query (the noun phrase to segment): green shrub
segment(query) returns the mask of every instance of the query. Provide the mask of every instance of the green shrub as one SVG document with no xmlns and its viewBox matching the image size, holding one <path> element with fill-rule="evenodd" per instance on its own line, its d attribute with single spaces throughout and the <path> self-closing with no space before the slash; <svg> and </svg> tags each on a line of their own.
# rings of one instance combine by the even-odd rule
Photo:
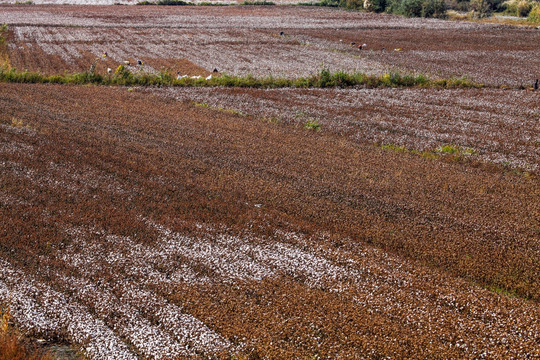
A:
<svg viewBox="0 0 540 360">
<path fill-rule="evenodd" d="M 432 17 L 437 18 L 442 18 L 446 16 L 446 12 L 447 8 L 446 4 L 444 0 L 424 0 L 422 6 L 422 12 L 420 16 L 430 18 Z"/>
<path fill-rule="evenodd" d="M 161 82 L 167 84 L 167 83 L 171 83 L 173 82 L 173 78 L 169 71 L 166 69 L 162 69 L 158 74 L 157 76 L 160 81 Z M 129 71 L 128 74 L 130 75 Z"/>
<path fill-rule="evenodd" d="M 338 71 L 338 72 L 334 74 L 333 79 L 334 84 L 335 82 L 335 86 L 341 87 L 341 88 L 349 86 L 353 84 L 354 82 L 348 74 L 342 71 Z"/>
<path fill-rule="evenodd" d="M 417 74 L 415 81 L 416 85 L 423 86 L 423 85 L 427 85 L 429 83 L 429 79 L 424 75 L 423 74 L 419 74 L 418 76 Z"/>
<path fill-rule="evenodd" d="M 422 13 L 422 1 L 424 0 L 403 0 L 400 2 L 400 6 L 397 12 L 398 12 L 408 17 L 420 17 Z"/>
<path fill-rule="evenodd" d="M 389 9 L 391 12 L 401 14 L 408 17 L 444 17 L 447 9 L 444 0 L 401 0 L 401 1 L 392 3 Z"/>
<path fill-rule="evenodd" d="M 352 10 L 356 10 L 363 9 L 364 7 L 364 0 L 340 0 L 339 6 L 344 8 Z"/>
<path fill-rule="evenodd" d="M 468 12 L 472 10 L 470 1 L 468 0 L 446 0 L 446 5 L 448 9 L 455 10 L 461 12 Z"/>
<path fill-rule="evenodd" d="M 5 44 L 7 40 L 6 39 L 8 29 L 8 25 L 7 24 L 4 24 L 0 25 L 0 46 L 4 45 Z"/>
<path fill-rule="evenodd" d="M 464 156 L 476 155 L 478 153 L 473 148 L 457 146 L 450 144 L 446 144 L 448 145 L 443 145 L 434 150 L 436 151 L 434 152 L 445 154 Z"/>
<path fill-rule="evenodd" d="M 387 0 L 364 0 L 363 6 L 367 11 L 380 13 L 381 12 L 385 11 L 385 10 L 387 6 Z"/>
<path fill-rule="evenodd" d="M 534 5 L 529 13 L 528 18 L 528 20 L 534 23 L 540 23 L 540 3 Z"/>
<path fill-rule="evenodd" d="M 331 86 L 331 74 L 329 70 L 327 69 L 322 69 L 319 74 L 319 77 L 317 86 L 322 88 Z"/>
<path fill-rule="evenodd" d="M 522 0 L 517 4 L 516 15 L 522 17 L 527 17 L 530 12 L 532 8 L 532 4 L 529 2 L 525 0 Z"/>
<path fill-rule="evenodd" d="M 311 119 L 304 124 L 304 128 L 310 130 L 316 131 L 320 131 L 321 130 L 321 126 L 316 120 L 312 119 Z"/>
<path fill-rule="evenodd" d="M 506 13 L 509 14 L 522 17 L 527 17 L 532 9 L 533 7 L 533 2 L 528 0 L 509 0 L 503 3 L 506 8 Z"/>
<path fill-rule="evenodd" d="M 298 3 L 300 5 L 340 7 L 352 10 L 358 10 L 363 9 L 372 12 L 386 12 L 404 15 L 410 17 L 445 17 L 447 8 L 445 0 L 323 0 L 316 2 Z M 499 0 L 491 0 L 494 1 L 501 1 Z"/>
<path fill-rule="evenodd" d="M 459 153 L 459 148 L 452 145 L 443 145 L 436 149 L 435 151 L 442 153 L 450 154 L 454 154 Z"/>
<path fill-rule="evenodd" d="M 198 79 L 184 78 L 178 80 L 172 77 L 168 71 L 164 70 L 157 74 L 147 73 L 140 73 L 134 74 L 128 71 L 124 66 L 120 64 L 112 76 L 105 76 L 95 73 L 92 68 L 87 72 L 50 76 L 26 71 L 22 72 L 6 66 L 0 66 L 0 81 L 7 82 L 79 84 L 138 86 L 147 86 L 151 85 L 162 86 L 203 86 L 210 87 L 214 86 L 237 87 L 266 88 L 275 88 L 294 87 L 299 88 L 316 87 L 320 88 L 331 87 L 346 87 L 361 86 L 370 88 L 381 87 L 403 87 L 426 86 L 445 88 L 480 88 L 484 85 L 474 83 L 466 78 L 431 80 L 422 74 L 415 76 L 409 74 L 387 73 L 380 76 L 361 73 L 348 73 L 341 71 L 332 74 L 328 69 L 322 69 L 318 74 L 307 77 L 301 77 L 296 79 L 267 77 L 259 78 L 249 75 L 241 77 L 224 74 L 219 77 L 214 77 L 208 80 L 202 78 Z"/>
<path fill-rule="evenodd" d="M 474 18 L 483 18 L 488 16 L 494 12 L 501 12 L 507 10 L 507 5 L 505 4 L 505 0 L 471 0 L 469 4 L 469 8 L 473 13 Z"/>
</svg>

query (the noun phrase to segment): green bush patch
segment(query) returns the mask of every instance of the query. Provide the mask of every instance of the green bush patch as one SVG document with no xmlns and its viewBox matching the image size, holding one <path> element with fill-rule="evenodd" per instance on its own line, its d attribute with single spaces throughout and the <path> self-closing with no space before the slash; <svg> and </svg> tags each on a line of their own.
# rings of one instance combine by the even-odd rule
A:
<svg viewBox="0 0 540 360">
<path fill-rule="evenodd" d="M 224 75 L 208 79 L 202 78 L 189 78 L 175 79 L 166 69 L 156 74 L 150 73 L 132 73 L 121 64 L 112 75 L 102 75 L 95 72 L 92 66 L 88 72 L 58 75 L 46 75 L 34 72 L 20 71 L 14 68 L 0 67 L 0 81 L 4 82 L 25 83 L 50 83 L 79 85 L 83 84 L 137 86 L 182 86 L 215 87 L 219 86 L 230 87 L 263 88 L 282 88 L 291 87 L 295 88 L 360 87 L 367 88 L 390 87 L 423 87 L 446 88 L 482 88 L 483 84 L 474 83 L 464 78 L 460 79 L 453 79 L 431 80 L 424 75 L 404 75 L 397 73 L 386 73 L 382 75 L 370 75 L 363 73 L 347 73 L 340 71 L 333 73 L 326 69 L 321 70 L 318 74 L 294 79 L 288 78 L 277 78 L 270 75 L 266 77 L 259 78 L 251 75 L 243 76 Z"/>
</svg>

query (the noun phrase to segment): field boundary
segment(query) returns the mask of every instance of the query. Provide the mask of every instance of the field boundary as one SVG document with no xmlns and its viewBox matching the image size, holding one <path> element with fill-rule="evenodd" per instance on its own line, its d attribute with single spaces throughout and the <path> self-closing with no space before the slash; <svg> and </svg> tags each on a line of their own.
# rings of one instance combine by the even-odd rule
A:
<svg viewBox="0 0 540 360">
<path fill-rule="evenodd" d="M 107 76 L 91 72 L 86 72 L 58 75 L 45 75 L 37 72 L 21 71 L 14 68 L 0 68 L 0 82 L 17 83 L 45 83 L 83 85 L 87 84 L 102 85 L 139 86 L 166 86 L 189 87 L 230 87 L 253 88 L 343 88 L 357 87 L 372 88 L 401 87 L 418 87 L 447 89 L 468 88 L 486 88 L 486 84 L 476 83 L 465 77 L 434 80 L 425 75 L 402 74 L 398 72 L 384 73 L 380 75 L 371 75 L 364 73 L 347 73 L 342 71 L 332 72 L 326 69 L 320 70 L 318 74 L 307 77 L 291 78 L 275 77 L 271 75 L 265 77 L 239 76 L 225 74 L 217 76 L 176 78 L 167 71 L 163 71 L 157 74 L 147 73 L 133 74 L 121 64 L 115 71 Z M 508 85 L 503 88 L 513 88 Z"/>
</svg>

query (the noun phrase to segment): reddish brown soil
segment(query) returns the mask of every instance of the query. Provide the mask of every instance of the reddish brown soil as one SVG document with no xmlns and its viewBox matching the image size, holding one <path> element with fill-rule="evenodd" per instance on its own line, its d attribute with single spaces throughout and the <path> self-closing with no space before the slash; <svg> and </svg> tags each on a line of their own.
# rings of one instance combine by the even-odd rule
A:
<svg viewBox="0 0 540 360">
<path fill-rule="evenodd" d="M 65 229 L 74 227 L 96 229 L 85 241 L 100 241 L 99 232 L 131 237 L 138 245 L 150 246 L 157 241 L 156 230 L 150 230 L 140 218 L 150 219 L 184 235 L 200 234 L 199 224 L 213 224 L 230 235 L 250 234 L 253 244 L 279 244 L 285 240 L 275 230 L 293 231 L 306 237 L 307 242 L 287 239 L 288 243 L 363 273 L 361 282 L 379 284 L 368 292 L 352 278 L 341 291 L 329 283 L 314 283 L 310 275 L 284 271 L 259 281 L 218 281 L 196 285 L 179 281 L 171 293 L 156 286 L 149 288 L 201 320 L 253 358 L 365 357 L 396 356 L 403 358 L 478 358 L 484 350 L 494 358 L 538 356 L 540 282 L 539 254 L 540 188 L 538 180 L 482 167 L 431 160 L 412 155 L 385 151 L 338 135 L 267 122 L 117 88 L 1 84 L 0 89 L 0 133 L 1 157 L 0 257 L 30 275 L 69 295 L 58 275 L 76 276 L 80 269 L 69 267 L 57 256 L 75 240 L 66 235 Z M 111 267 L 94 280 L 109 284 L 134 279 Z M 209 278 L 220 278 L 215 271 L 196 261 L 186 263 Z M 502 289 L 533 301 L 499 295 L 479 289 L 477 285 Z M 388 261 L 392 258 L 384 272 L 374 265 Z M 504 341 L 489 336 L 509 336 Z M 192 260 L 177 258 L 179 264 Z"/>
<path fill-rule="evenodd" d="M 60 74 L 66 71 L 70 72 L 81 71 L 80 67 L 68 65 L 60 56 L 47 54 L 36 44 L 20 44 L 16 51 L 10 50 L 8 53 L 9 64 L 13 67 L 22 71 L 28 70 L 29 71 L 40 72 L 47 75 L 54 74 Z M 90 66 L 85 63 L 84 66 L 85 68 Z"/>
</svg>

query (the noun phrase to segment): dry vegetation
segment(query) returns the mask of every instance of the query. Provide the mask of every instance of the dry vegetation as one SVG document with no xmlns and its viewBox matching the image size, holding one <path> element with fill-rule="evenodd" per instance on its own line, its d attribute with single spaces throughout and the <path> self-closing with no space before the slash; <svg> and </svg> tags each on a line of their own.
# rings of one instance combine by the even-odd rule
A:
<svg viewBox="0 0 540 360">
<path fill-rule="evenodd" d="M 0 360 L 50 360 L 50 357 L 40 350 L 25 343 L 23 335 L 16 332 L 12 326 L 12 316 L 10 310 L 9 305 L 3 305 L 0 301 Z"/>
<path fill-rule="evenodd" d="M 480 358 L 537 357 L 540 332 L 538 246 L 540 192 L 537 180 L 493 169 L 440 161 L 389 151 L 325 131 L 316 132 L 284 124 L 277 124 L 123 89 L 29 85 L 2 85 L 0 90 L 1 122 L 1 205 L 2 228 L 0 298 L 11 301 L 13 314 L 22 329 L 84 345 L 90 358 L 133 358 L 138 355 L 152 358 L 247 355 L 275 358 L 342 357 L 425 357 Z M 508 296 L 481 289 L 478 285 L 505 292 Z"/>
<path fill-rule="evenodd" d="M 540 358 L 540 149 L 539 94 L 531 91 L 494 89 L 363 89 L 141 88 L 0 83 L 0 304 L 8 304 L 12 321 L 26 336 L 79 345 L 89 359 L 293 359 L 458 358 L 477 359 Z M 442 77 L 466 75 L 494 86 L 523 84 L 538 76 L 540 32 L 533 29 L 419 19 L 303 7 L 14 6 L 0 6 L 0 22 L 9 24 L 0 52 L 4 65 L 51 74 L 85 71 L 94 63 L 101 74 L 129 59 L 132 73 L 168 69 L 173 73 L 208 76 L 214 67 L 226 73 L 296 77 L 319 72 L 323 61 L 330 70 L 360 71 L 376 74 L 393 69 L 425 73 Z M 0 339 L 0 358 L 23 345 L 5 331 Z M 348 45 L 353 42 L 369 44 L 366 51 Z"/>
<path fill-rule="evenodd" d="M 50 360 L 51 358 L 46 355 L 42 355 L 39 351 L 30 349 L 30 351 L 15 335 L 9 334 L 0 334 L 0 360 Z"/>
<path fill-rule="evenodd" d="M 538 108 L 539 95 L 531 92 L 484 89 L 449 90 L 413 89 L 264 89 L 203 88 L 189 89 L 168 88 L 147 90 L 153 93 L 214 108 L 252 115 L 271 121 L 284 123 L 296 126 L 303 126 L 309 122 L 316 122 L 325 130 L 358 141 L 390 146 L 395 146 L 394 150 L 409 152 L 428 152 L 420 155 L 435 156 L 441 147 L 448 145 L 465 150 L 459 160 L 479 160 L 537 173 L 540 163 L 540 126 Z"/>
</svg>

